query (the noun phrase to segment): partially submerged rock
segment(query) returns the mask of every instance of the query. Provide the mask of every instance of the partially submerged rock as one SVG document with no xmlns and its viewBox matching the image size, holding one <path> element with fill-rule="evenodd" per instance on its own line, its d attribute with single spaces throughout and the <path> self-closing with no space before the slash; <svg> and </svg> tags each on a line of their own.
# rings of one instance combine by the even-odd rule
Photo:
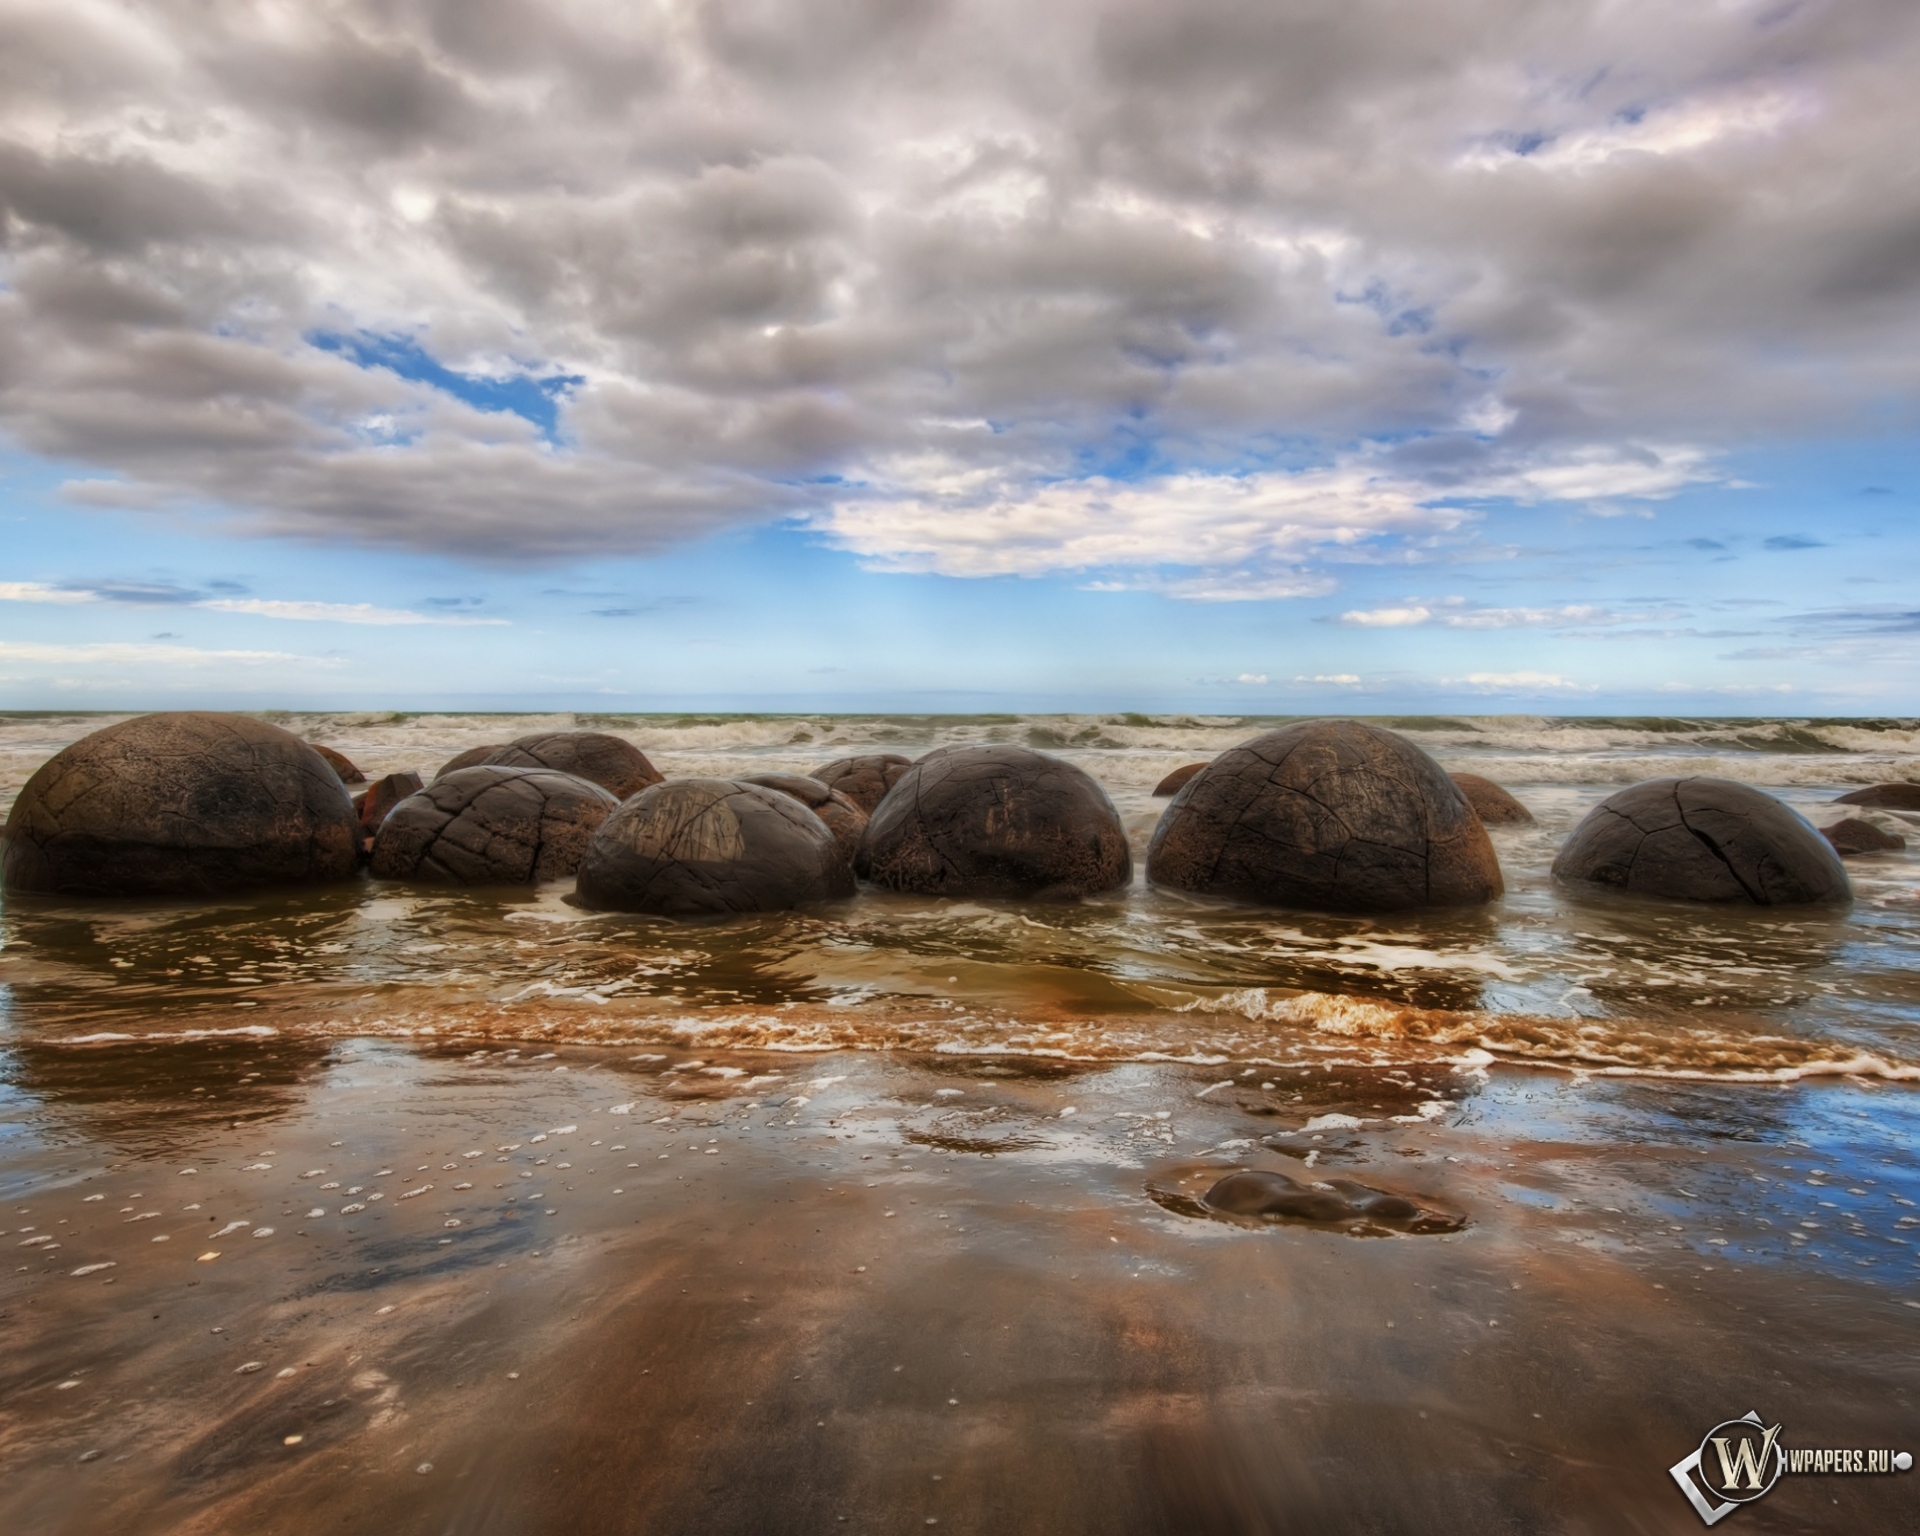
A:
<svg viewBox="0 0 1920 1536">
<path fill-rule="evenodd" d="M 575 731 L 541 733 L 524 736 L 492 752 L 484 761 L 493 765 L 547 768 L 588 779 L 623 800 L 664 778 L 643 753 L 628 741 L 607 733 Z"/>
<path fill-rule="evenodd" d="M 505 744 L 486 744 L 464 750 L 442 765 L 434 776 L 436 781 L 462 769 L 489 763 L 495 754 L 505 749 Z"/>
<path fill-rule="evenodd" d="M 1856 805 L 1868 808 L 1920 812 L 1920 785 L 1902 782 L 1873 785 L 1839 796 L 1834 803 Z"/>
<path fill-rule="evenodd" d="M 268 885 L 343 879 L 357 868 L 359 847 L 354 807 L 337 772 L 316 749 L 280 728 L 244 715 L 188 712 L 147 715 L 103 728 L 60 751 L 28 780 L 6 821 L 3 867 L 5 889 L 84 896 L 202 895 Z"/>
<path fill-rule="evenodd" d="M 1166 775 L 1155 787 L 1152 792 L 1153 797 L 1170 797 L 1177 794 L 1192 778 L 1208 766 L 1206 762 L 1186 764 Z"/>
<path fill-rule="evenodd" d="M 1714 777 L 1654 779 L 1623 789 L 1592 809 L 1570 836 L 1551 867 L 1556 882 L 1576 890 L 1701 902 L 1770 906 L 1848 902 L 1853 893 L 1835 851 L 1804 818 L 1776 798 L 1744 784 Z"/>
<path fill-rule="evenodd" d="M 1239 1169 L 1220 1178 L 1198 1197 L 1176 1190 L 1150 1186 L 1148 1193 L 1160 1204 L 1179 1213 L 1250 1224 L 1294 1223 L 1341 1230 L 1354 1235 L 1425 1234 L 1455 1232 L 1467 1224 L 1464 1216 L 1431 1203 L 1342 1178 L 1304 1182 L 1273 1170 Z"/>
<path fill-rule="evenodd" d="M 418 772 L 407 771 L 388 774 L 372 782 L 358 800 L 359 825 L 363 841 L 370 846 L 371 841 L 392 810 L 405 799 L 425 788 L 422 777 Z"/>
<path fill-rule="evenodd" d="M 1483 904 L 1503 894 L 1502 873 L 1484 827 L 1456 785 L 1430 756 L 1394 732 L 1353 721 L 1309 721 L 1266 733 L 1219 756 L 1187 784 L 1162 816 L 1148 853 L 1148 878 L 1162 887 L 1311 910 L 1366 912 Z"/>
<path fill-rule="evenodd" d="M 810 776 L 841 792 L 870 816 L 882 800 L 911 765 L 912 760 L 899 754 L 874 754 L 840 759 L 812 771 Z"/>
<path fill-rule="evenodd" d="M 793 797 L 821 818 L 833 835 L 851 875 L 868 816 L 852 799 L 811 776 L 774 773 L 748 776 L 743 782 L 759 785 Z"/>
<path fill-rule="evenodd" d="M 1886 832 L 1869 821 L 1858 818 L 1848 818 L 1820 830 L 1821 834 L 1843 858 L 1904 849 L 1906 845 L 1904 837 Z"/>
<path fill-rule="evenodd" d="M 954 897 L 1030 897 L 1069 899 L 1124 886 L 1131 878 L 1130 853 L 1119 816 L 1101 786 L 1077 766 L 1028 748 L 1012 746 L 945 748 L 909 768 L 869 820 L 859 856 L 859 874 L 888 890 Z"/>
<path fill-rule="evenodd" d="M 345 785 L 352 785 L 366 782 L 364 773 L 349 759 L 343 754 L 332 748 L 318 744 L 311 744 L 316 752 L 320 754 L 335 771 Z"/>
<path fill-rule="evenodd" d="M 1450 777 L 1485 825 L 1531 824 L 1535 819 L 1529 809 L 1501 786 L 1482 776 L 1470 773 L 1454 772 Z"/>
<path fill-rule="evenodd" d="M 580 868 L 576 900 L 590 909 L 686 916 L 777 911 L 851 895 L 855 886 L 833 833 L 821 818 L 792 796 L 761 785 L 727 779 L 691 778 L 662 782 L 627 801 L 601 826 Z"/>
<path fill-rule="evenodd" d="M 477 764 L 446 774 L 392 808 L 375 836 L 370 867 L 377 878 L 463 885 L 523 885 L 566 878 L 577 870 L 594 833 L 619 804 L 608 791 L 586 780 L 556 771 Z"/>
</svg>

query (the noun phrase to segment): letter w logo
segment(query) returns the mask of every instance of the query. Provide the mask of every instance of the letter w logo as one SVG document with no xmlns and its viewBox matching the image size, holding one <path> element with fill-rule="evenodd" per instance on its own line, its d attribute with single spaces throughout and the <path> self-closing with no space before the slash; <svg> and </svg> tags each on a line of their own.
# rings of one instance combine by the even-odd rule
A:
<svg viewBox="0 0 1920 1536">
<path fill-rule="evenodd" d="M 1765 1430 L 1763 1440 L 1757 1443 L 1744 1436 L 1730 1452 L 1729 1438 L 1715 1436 L 1711 1442 L 1716 1448 L 1722 1473 L 1721 1488 L 1730 1493 L 1737 1492 L 1744 1478 L 1746 1489 L 1757 1494 L 1767 1486 L 1766 1471 L 1781 1426 L 1777 1424 Z"/>
</svg>

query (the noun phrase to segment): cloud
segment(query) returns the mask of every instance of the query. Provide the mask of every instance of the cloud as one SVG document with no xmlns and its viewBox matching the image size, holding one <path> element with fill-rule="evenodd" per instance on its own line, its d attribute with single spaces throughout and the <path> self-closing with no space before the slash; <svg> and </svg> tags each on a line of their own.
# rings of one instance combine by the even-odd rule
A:
<svg viewBox="0 0 1920 1536">
<path fill-rule="evenodd" d="M 1822 541 L 1799 535 L 1779 535 L 1766 538 L 1763 542 L 1766 549 L 1776 551 L 1794 551 L 1827 547 Z"/>
<path fill-rule="evenodd" d="M 1269 680 L 1267 674 L 1243 673 L 1236 676 L 1234 682 L 1244 685 L 1266 685 Z"/>
<path fill-rule="evenodd" d="M 363 603 L 348 604 L 311 601 L 251 599 L 212 599 L 196 602 L 193 606 L 207 610 L 289 620 L 382 626 L 427 625 L 450 626 L 505 626 L 509 620 L 458 614 L 423 614 L 411 610 L 386 608 Z"/>
<path fill-rule="evenodd" d="M 1411 627 L 1431 624 L 1464 630 L 1500 630 L 1516 628 L 1584 628 L 1660 622 L 1687 617 L 1687 609 L 1670 605 L 1620 611 L 1597 604 L 1509 607 L 1466 605 L 1458 598 L 1364 610 L 1349 610 L 1334 617 L 1333 623 L 1363 627 Z"/>
<path fill-rule="evenodd" d="M 1530 694 L 1563 692 L 1570 693 L 1593 693 L 1599 691 L 1596 687 L 1575 682 L 1557 674 L 1530 670 L 1508 672 L 1474 672 L 1463 677 L 1438 679 L 1439 684 L 1483 693 Z"/>
<path fill-rule="evenodd" d="M 1294 678 L 1295 682 L 1329 685 L 1344 687 L 1356 687 L 1362 684 L 1362 679 L 1359 675 L 1348 673 L 1339 674 L 1299 675 Z"/>
<path fill-rule="evenodd" d="M 159 6 L 120 0 L 18 0 L 0 20 L 0 431 L 16 446 L 75 465 L 71 502 L 165 516 L 222 507 L 246 531 L 517 561 L 623 555 L 744 523 L 799 517 L 883 568 L 979 575 L 1130 571 L 1199 599 L 1321 590 L 1338 558 L 1423 558 L 1476 497 L 1619 513 L 1710 478 L 1720 450 L 1770 436 L 1876 429 L 1920 394 L 1920 197 L 1906 170 L 1920 125 L 1920 10 L 1899 0 L 1785 7 L 1565 0 L 1547 25 L 1532 0 L 1268 4 L 1258 0 L 1061 0 L 1056 4 L 729 0 L 644 8 L 594 0 L 338 0 L 323 6 Z"/>
<path fill-rule="evenodd" d="M 228 665 L 251 667 L 294 663 L 318 665 L 330 664 L 327 659 L 275 651 L 237 650 L 208 650 L 171 644 L 106 642 L 65 644 L 0 641 L 0 661 L 82 665 L 121 664 L 197 668 Z"/>
<path fill-rule="evenodd" d="M 34 582 L 0 582 L 0 601 L 70 605 L 98 601 L 97 593 L 85 590 L 76 590 Z"/>
</svg>

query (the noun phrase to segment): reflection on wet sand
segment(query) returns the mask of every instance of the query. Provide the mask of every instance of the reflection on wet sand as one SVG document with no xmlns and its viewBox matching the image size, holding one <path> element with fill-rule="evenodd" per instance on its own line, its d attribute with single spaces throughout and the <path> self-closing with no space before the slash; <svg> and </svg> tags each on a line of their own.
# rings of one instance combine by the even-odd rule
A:
<svg viewBox="0 0 1920 1536">
<path fill-rule="evenodd" d="M 1914 1334 L 1916 1169 L 1914 1110 L 1900 1091 L 1659 1086 L 1468 1070 L 976 1062 L 894 1056 L 427 1047 L 349 1038 L 313 1056 L 272 1057 L 255 1042 L 49 1047 L 15 1069 L 1 1243 L 16 1256 L 0 1292 L 0 1527 L 50 1533 L 238 1530 L 714 1532 L 810 1529 L 1143 1532 L 1690 1528 L 1665 1470 L 1716 1419 L 1754 1404 L 1811 1443 L 1882 1443 L 1906 1414 L 1920 1354 L 1888 1346 Z M 1392 1192 L 1469 1219 L 1463 1231 L 1360 1238 L 1310 1223 L 1219 1224 L 1162 1210 L 1150 1190 L 1216 1182 L 1242 1169 Z M 1775 1517 L 1830 1529 L 1905 1530 L 1909 1489 L 1888 1479 L 1793 1480 L 1769 1499 Z M 201 1074 L 270 1115 L 146 1115 Z"/>
</svg>

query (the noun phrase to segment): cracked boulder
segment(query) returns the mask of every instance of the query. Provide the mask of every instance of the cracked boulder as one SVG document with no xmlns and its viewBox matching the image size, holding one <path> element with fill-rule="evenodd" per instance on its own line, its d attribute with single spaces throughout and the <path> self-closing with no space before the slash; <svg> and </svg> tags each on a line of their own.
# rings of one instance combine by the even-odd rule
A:
<svg viewBox="0 0 1920 1536">
<path fill-rule="evenodd" d="M 1430 756 L 1398 734 L 1357 721 L 1307 721 L 1264 734 L 1220 755 L 1186 785 L 1164 812 L 1148 851 L 1148 879 L 1156 886 L 1304 910 L 1367 912 L 1485 904 L 1504 893 L 1501 871 L 1486 830 L 1458 787 Z"/>
<path fill-rule="evenodd" d="M 795 798 L 819 816 L 833 834 L 851 875 L 861 838 L 868 819 L 867 813 L 849 797 L 811 776 L 774 773 L 748 776 L 742 781 L 772 789 Z"/>
<path fill-rule="evenodd" d="M 505 744 L 486 744 L 464 750 L 442 765 L 434 776 L 436 781 L 464 768 L 486 764 L 490 761 L 495 753 L 505 750 Z"/>
<path fill-rule="evenodd" d="M 242 715 L 189 712 L 148 715 L 108 726 L 63 749 L 37 771 L 19 794 L 6 823 L 3 871 L 5 889 L 82 896 L 203 895 L 262 886 L 342 879 L 354 874 L 360 852 L 354 806 L 337 772 L 315 748 L 277 727 Z"/>
<path fill-rule="evenodd" d="M 1127 885 L 1133 869 L 1121 818 L 1101 786 L 1081 769 L 1058 758 L 1016 745 L 943 748 L 908 768 L 871 816 L 858 855 L 861 876 L 894 891 L 953 897 L 1071 899 Z"/>
<path fill-rule="evenodd" d="M 620 805 L 599 829 L 580 868 L 575 900 L 589 909 L 689 916 L 777 911 L 853 895 L 854 882 L 832 830 L 815 812 L 789 793 L 739 780 L 688 777 L 656 784 Z"/>
<path fill-rule="evenodd" d="M 1805 819 L 1773 796 L 1731 780 L 1697 777 L 1650 780 L 1624 789 L 1592 809 L 1562 847 L 1551 869 L 1557 883 L 1576 890 L 1689 901 L 1770 906 L 1848 902 L 1853 894 L 1836 852 Z"/>
<path fill-rule="evenodd" d="M 494 750 L 482 761 L 492 765 L 550 769 L 590 780 L 623 800 L 664 778 L 641 751 L 623 738 L 604 733 L 572 731 L 527 735 Z"/>
<path fill-rule="evenodd" d="M 582 778 L 546 769 L 477 764 L 443 775 L 424 789 L 399 802 L 381 823 L 372 844 L 371 871 L 376 878 L 462 885 L 524 885 L 566 878 L 576 872 L 595 832 L 620 803 L 605 789 Z"/>
<path fill-rule="evenodd" d="M 839 759 L 812 771 L 809 776 L 844 794 L 869 816 L 911 765 L 912 760 L 899 754 L 876 754 Z"/>
<path fill-rule="evenodd" d="M 1479 775 L 1468 773 L 1454 773 L 1450 776 L 1485 825 L 1503 825 L 1532 824 L 1535 819 L 1531 812 L 1503 787 Z"/>
</svg>

